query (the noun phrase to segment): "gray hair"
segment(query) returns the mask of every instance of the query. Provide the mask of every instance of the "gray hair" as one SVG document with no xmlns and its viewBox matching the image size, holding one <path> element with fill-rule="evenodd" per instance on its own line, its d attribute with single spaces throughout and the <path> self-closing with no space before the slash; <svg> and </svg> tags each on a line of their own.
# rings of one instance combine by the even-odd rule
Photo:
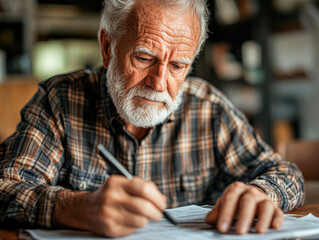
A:
<svg viewBox="0 0 319 240">
<path fill-rule="evenodd" d="M 111 38 L 113 40 L 116 42 L 125 32 L 125 22 L 129 13 L 135 4 L 136 0 L 104 0 L 104 9 L 103 9 L 100 23 L 99 32 L 99 36 L 101 31 L 103 28 Z M 203 45 L 207 38 L 208 25 L 209 13 L 205 0 L 161 0 L 161 5 L 169 7 L 177 7 L 182 10 L 186 9 L 193 8 L 200 20 L 200 36 L 194 58 L 198 55 Z"/>
</svg>

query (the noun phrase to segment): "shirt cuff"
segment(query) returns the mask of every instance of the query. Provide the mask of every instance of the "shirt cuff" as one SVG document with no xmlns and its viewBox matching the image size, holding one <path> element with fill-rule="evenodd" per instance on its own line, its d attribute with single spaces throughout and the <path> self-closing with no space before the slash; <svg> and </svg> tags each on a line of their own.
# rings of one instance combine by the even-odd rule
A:
<svg viewBox="0 0 319 240">
<path fill-rule="evenodd" d="M 283 194 L 281 189 L 278 187 L 276 183 L 272 183 L 267 180 L 261 179 L 256 179 L 252 181 L 247 184 L 257 187 L 267 194 L 273 202 L 285 212 L 291 210 L 288 206 L 288 201 L 287 196 Z"/>
<path fill-rule="evenodd" d="M 46 187 L 43 191 L 38 201 L 38 215 L 34 217 L 36 218 L 36 222 L 35 220 L 36 225 L 41 226 L 48 228 L 52 228 L 54 227 L 53 220 L 53 216 L 56 198 L 58 193 L 59 192 L 66 189 L 65 188 L 57 186 L 49 186 L 51 187 Z"/>
</svg>

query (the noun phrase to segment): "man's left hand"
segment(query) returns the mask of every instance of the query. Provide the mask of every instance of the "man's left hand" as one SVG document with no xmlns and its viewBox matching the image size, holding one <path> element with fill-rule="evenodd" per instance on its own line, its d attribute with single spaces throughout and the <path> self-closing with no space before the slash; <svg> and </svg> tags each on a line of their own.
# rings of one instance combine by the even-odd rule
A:
<svg viewBox="0 0 319 240">
<path fill-rule="evenodd" d="M 226 188 L 222 196 L 218 200 L 214 208 L 206 217 L 206 222 L 210 224 L 216 224 L 219 231 L 223 233 L 227 232 L 235 217 L 236 217 L 236 232 L 240 234 L 246 234 L 252 225 L 255 217 L 257 218 L 257 222 L 254 227 L 258 233 L 264 233 L 270 227 L 277 229 L 281 227 L 284 221 L 284 216 L 282 210 L 270 199 L 268 195 L 258 188 L 241 182 L 234 182 Z"/>
</svg>

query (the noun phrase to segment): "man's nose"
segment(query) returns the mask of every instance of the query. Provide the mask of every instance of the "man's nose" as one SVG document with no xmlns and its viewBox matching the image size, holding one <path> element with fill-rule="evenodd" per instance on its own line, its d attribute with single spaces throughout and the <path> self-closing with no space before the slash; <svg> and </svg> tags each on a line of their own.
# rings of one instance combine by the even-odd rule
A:
<svg viewBox="0 0 319 240">
<path fill-rule="evenodd" d="M 150 70 L 150 72 L 145 82 L 146 85 L 152 87 L 155 91 L 160 92 L 162 92 L 166 90 L 167 88 L 167 80 L 166 75 L 167 67 L 164 65 L 159 64 L 155 66 L 154 66 L 152 70 Z"/>
</svg>

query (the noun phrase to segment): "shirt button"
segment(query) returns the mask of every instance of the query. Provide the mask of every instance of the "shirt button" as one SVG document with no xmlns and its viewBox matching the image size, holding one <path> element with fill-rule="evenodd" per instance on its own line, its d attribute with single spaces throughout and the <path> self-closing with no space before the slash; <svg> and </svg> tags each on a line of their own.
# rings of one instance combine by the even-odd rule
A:
<svg viewBox="0 0 319 240">
<path fill-rule="evenodd" d="M 80 184 L 80 186 L 79 186 L 81 190 L 87 189 L 86 188 L 86 182 L 82 181 Z"/>
</svg>

